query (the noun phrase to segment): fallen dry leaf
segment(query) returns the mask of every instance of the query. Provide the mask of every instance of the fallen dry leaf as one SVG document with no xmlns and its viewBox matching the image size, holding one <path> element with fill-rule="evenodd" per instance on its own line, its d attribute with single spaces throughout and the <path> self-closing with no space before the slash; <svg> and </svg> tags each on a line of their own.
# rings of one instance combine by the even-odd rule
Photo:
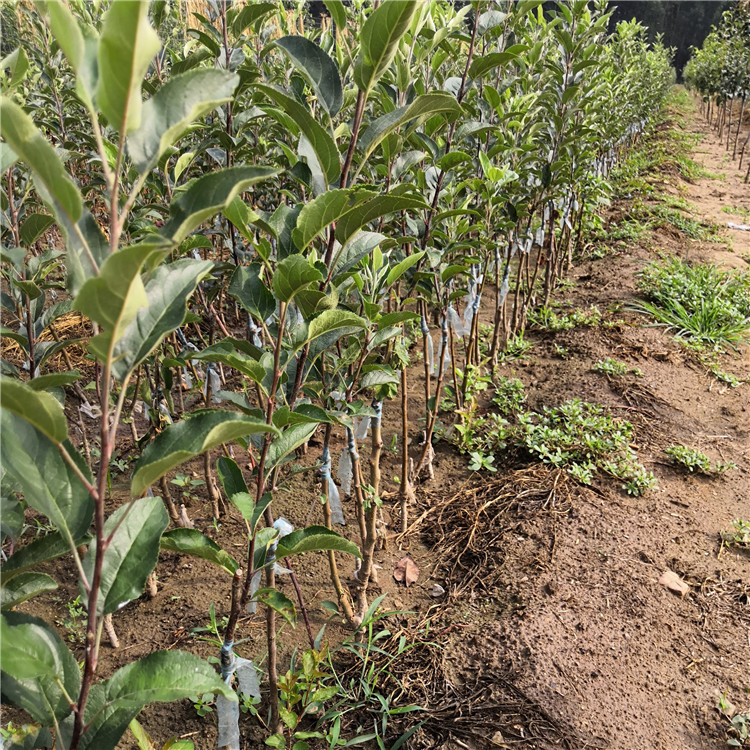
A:
<svg viewBox="0 0 750 750">
<path fill-rule="evenodd" d="M 398 582 L 404 582 L 407 587 L 417 581 L 419 574 L 419 568 L 409 555 L 407 555 L 398 562 L 393 574 L 394 579 Z"/>
<path fill-rule="evenodd" d="M 659 583 L 683 597 L 689 592 L 689 587 L 677 574 L 672 571 L 667 569 L 662 575 L 659 580 Z"/>
</svg>

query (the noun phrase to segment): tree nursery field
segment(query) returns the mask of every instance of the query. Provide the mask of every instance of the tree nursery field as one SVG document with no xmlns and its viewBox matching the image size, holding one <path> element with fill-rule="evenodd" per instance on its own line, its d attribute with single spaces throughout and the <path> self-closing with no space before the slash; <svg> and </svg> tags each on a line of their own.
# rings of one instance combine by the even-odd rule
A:
<svg viewBox="0 0 750 750">
<path fill-rule="evenodd" d="M 675 750 L 750 746 L 750 119 L 750 5 L 735 1 L 685 67 L 685 87 L 676 87 L 670 52 L 634 21 L 615 24 L 604 1 L 447 3 L 410 0 L 299 2 L 3 1 L 0 128 L 2 365 L 1 748 L 73 750 L 334 749 L 592 748 Z"/>
</svg>

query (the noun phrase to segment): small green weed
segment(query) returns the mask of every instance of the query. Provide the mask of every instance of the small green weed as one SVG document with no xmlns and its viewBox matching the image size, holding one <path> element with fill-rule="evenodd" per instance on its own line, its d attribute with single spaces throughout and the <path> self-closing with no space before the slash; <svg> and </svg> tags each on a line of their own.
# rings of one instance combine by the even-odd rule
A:
<svg viewBox="0 0 750 750">
<path fill-rule="evenodd" d="M 743 747 L 750 746 L 750 713 L 742 713 L 738 712 L 732 703 L 728 699 L 725 691 L 720 698 L 718 707 L 720 712 L 728 722 L 727 735 L 727 745 L 734 747 Z"/>
<path fill-rule="evenodd" d="M 721 208 L 722 212 L 734 215 L 739 216 L 744 219 L 750 218 L 750 209 L 745 207 L 737 206 L 725 206 Z"/>
<path fill-rule="evenodd" d="M 625 376 L 629 372 L 640 378 L 643 374 L 641 370 L 637 368 L 629 368 L 627 364 L 611 358 L 606 359 L 597 361 L 592 367 L 593 371 L 601 373 L 608 377 L 620 377 Z"/>
<path fill-rule="evenodd" d="M 79 594 L 74 600 L 66 603 L 68 615 L 57 620 L 56 623 L 65 630 L 69 642 L 74 643 L 82 643 L 85 641 L 84 626 L 86 611 Z"/>
<path fill-rule="evenodd" d="M 722 271 L 714 265 L 689 264 L 679 259 L 673 258 L 649 264 L 640 275 L 639 287 L 648 300 L 634 305 L 632 309 L 652 315 L 662 325 L 676 332 L 677 336 L 697 339 L 705 345 L 721 346 L 729 345 L 734 347 L 746 339 L 750 326 L 750 276 L 746 273 Z"/>
<path fill-rule="evenodd" d="M 733 546 L 746 549 L 750 549 L 750 522 L 742 519 L 736 519 L 732 524 L 732 529 L 721 531 L 721 537 L 722 541 L 725 546 Z"/>
<path fill-rule="evenodd" d="M 723 472 L 731 468 L 736 468 L 736 464 L 718 462 L 712 467 L 710 459 L 703 453 L 695 449 L 680 444 L 676 444 L 665 449 L 665 453 L 669 456 L 673 463 L 681 466 L 691 472 L 700 473 L 706 475 L 710 475 Z"/>
<path fill-rule="evenodd" d="M 577 308 L 571 312 L 559 314 L 549 307 L 542 307 L 530 313 L 528 317 L 529 324 L 553 332 L 559 332 L 573 329 L 579 326 L 596 327 L 601 323 L 602 316 L 597 306 L 593 305 L 587 311 Z"/>
<path fill-rule="evenodd" d="M 492 398 L 492 403 L 497 406 L 499 411 L 502 415 L 509 416 L 517 413 L 522 409 L 526 399 L 523 383 L 518 379 L 499 376 L 494 384 L 495 394 Z"/>
<path fill-rule="evenodd" d="M 552 466 L 563 468 L 583 484 L 590 484 L 598 471 L 623 480 L 623 487 L 629 494 L 640 495 L 657 484 L 655 477 L 640 464 L 634 451 L 630 446 L 633 430 L 632 424 L 624 420 L 616 419 L 609 415 L 603 406 L 574 399 L 556 408 L 545 408 L 542 415 L 528 413 L 519 418 L 522 446 L 529 452 Z"/>
</svg>

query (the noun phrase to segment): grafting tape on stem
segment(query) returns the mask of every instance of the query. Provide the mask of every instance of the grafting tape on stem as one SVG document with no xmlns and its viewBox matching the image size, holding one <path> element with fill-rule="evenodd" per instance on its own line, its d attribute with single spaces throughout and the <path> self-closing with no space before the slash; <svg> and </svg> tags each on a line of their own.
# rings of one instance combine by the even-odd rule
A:
<svg viewBox="0 0 750 750">
<path fill-rule="evenodd" d="M 327 483 L 328 504 L 330 509 L 332 522 L 341 525 L 346 525 L 338 489 L 331 475 L 331 460 L 329 448 L 325 446 L 321 459 L 321 465 L 319 470 L 322 482 Z"/>
</svg>

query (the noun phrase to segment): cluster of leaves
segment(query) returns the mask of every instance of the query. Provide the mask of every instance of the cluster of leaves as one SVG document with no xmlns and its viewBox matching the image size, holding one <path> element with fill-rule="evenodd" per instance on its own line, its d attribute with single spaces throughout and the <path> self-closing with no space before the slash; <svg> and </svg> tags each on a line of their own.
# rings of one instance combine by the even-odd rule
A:
<svg viewBox="0 0 750 750">
<path fill-rule="evenodd" d="M 722 473 L 730 468 L 736 468 L 734 464 L 718 462 L 713 466 L 708 456 L 696 449 L 679 444 L 667 447 L 665 451 L 674 464 L 678 465 L 689 471 L 708 475 Z"/>
</svg>

